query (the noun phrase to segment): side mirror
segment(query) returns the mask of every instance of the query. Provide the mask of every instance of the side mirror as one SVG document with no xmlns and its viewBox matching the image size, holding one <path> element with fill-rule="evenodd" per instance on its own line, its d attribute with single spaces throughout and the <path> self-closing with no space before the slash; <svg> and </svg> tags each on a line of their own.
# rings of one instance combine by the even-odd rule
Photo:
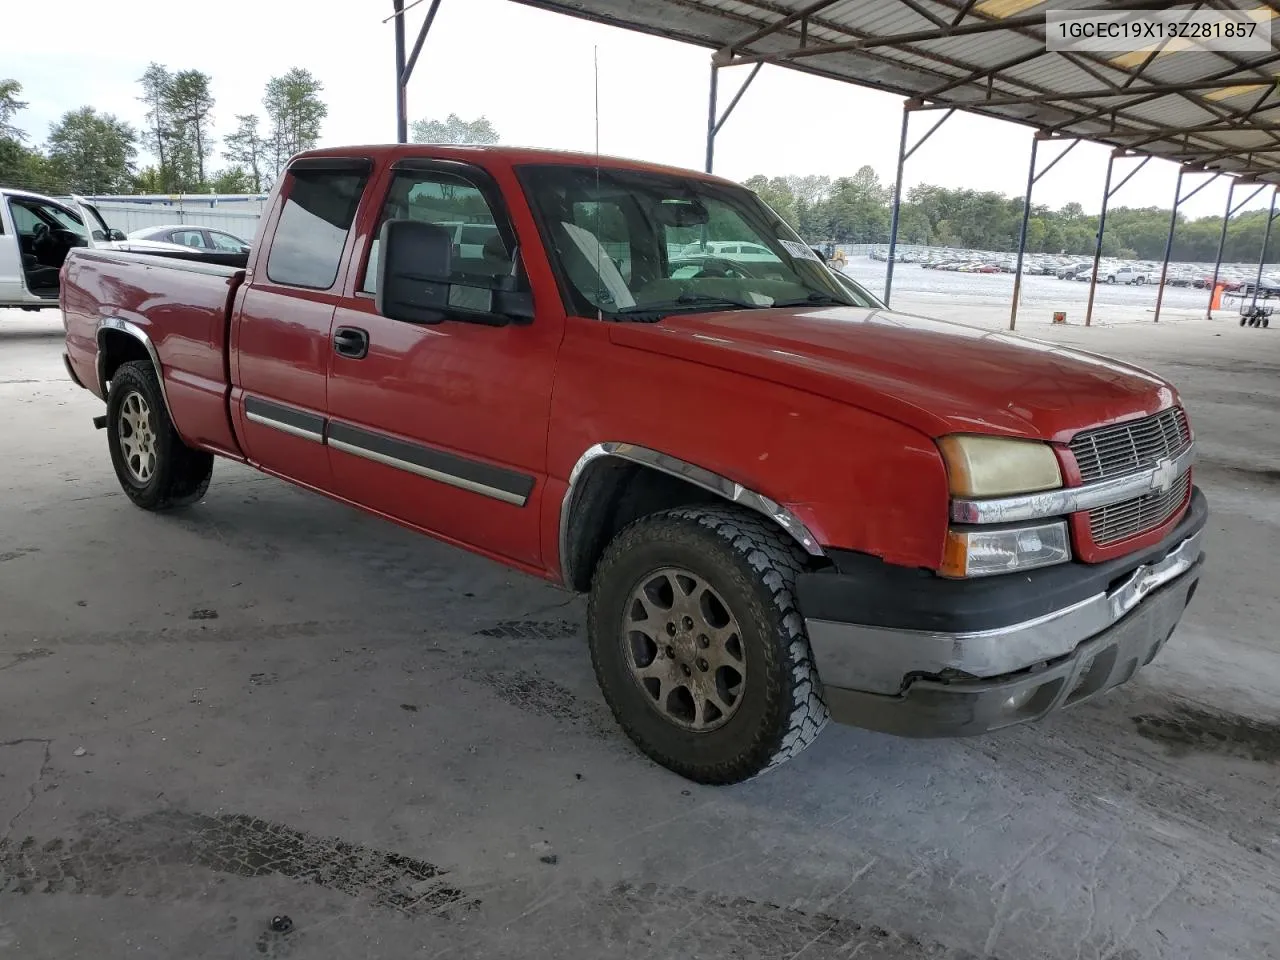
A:
<svg viewBox="0 0 1280 960">
<path fill-rule="evenodd" d="M 375 305 L 379 313 L 391 319 L 422 324 L 437 324 L 447 319 L 498 326 L 514 322 L 529 322 L 533 318 L 532 299 L 530 293 L 514 290 L 514 278 L 506 278 L 498 287 L 454 282 L 452 268 L 454 249 L 452 231 L 442 226 L 415 220 L 392 220 L 385 221 L 380 232 Z"/>
<path fill-rule="evenodd" d="M 123 241 L 127 239 L 126 235 L 120 229 L 111 229 L 109 235 L 111 241 Z"/>
</svg>

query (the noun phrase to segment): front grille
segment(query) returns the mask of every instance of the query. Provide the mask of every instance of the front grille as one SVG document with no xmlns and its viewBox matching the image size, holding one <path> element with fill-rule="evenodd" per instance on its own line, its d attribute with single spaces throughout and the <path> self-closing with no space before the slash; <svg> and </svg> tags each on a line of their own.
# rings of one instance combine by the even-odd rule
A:
<svg viewBox="0 0 1280 960">
<path fill-rule="evenodd" d="M 1090 511 L 1088 517 L 1092 540 L 1098 546 L 1107 546 L 1159 526 L 1175 514 L 1186 499 L 1191 475 L 1187 473 L 1178 479 L 1167 493 L 1154 493 Z"/>
<path fill-rule="evenodd" d="M 1190 443 L 1190 431 L 1185 414 L 1181 408 L 1175 407 L 1149 418 L 1087 432 L 1076 436 L 1069 445 L 1077 463 L 1083 484 L 1108 479 L 1149 468 L 1161 460 L 1173 458 Z"/>
</svg>

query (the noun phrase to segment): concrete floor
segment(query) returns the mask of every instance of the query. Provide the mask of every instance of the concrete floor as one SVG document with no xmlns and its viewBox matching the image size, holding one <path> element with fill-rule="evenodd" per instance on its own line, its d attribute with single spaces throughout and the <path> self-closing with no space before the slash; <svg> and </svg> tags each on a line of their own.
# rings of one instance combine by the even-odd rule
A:
<svg viewBox="0 0 1280 960">
<path fill-rule="evenodd" d="M 1158 660 L 1125 689 L 1042 724 L 963 742 L 912 742 L 833 726 L 799 760 L 752 784 L 717 790 L 687 783 L 641 758 L 613 725 L 594 684 L 584 644 L 582 603 L 555 589 L 236 466 L 219 464 L 206 502 L 182 515 L 153 516 L 131 507 L 118 491 L 101 434 L 88 421 L 102 406 L 63 376 L 58 316 L 0 313 L 0 733 L 0 958 L 493 957 L 968 958 L 1130 960 L 1280 957 L 1280 642 L 1275 560 L 1280 520 L 1280 333 L 1204 323 L 1030 331 L 1145 362 L 1181 385 L 1202 442 L 1201 481 L 1213 505 L 1207 577 L 1179 631 Z M 268 929 L 277 914 L 291 917 L 291 933 Z"/>
</svg>

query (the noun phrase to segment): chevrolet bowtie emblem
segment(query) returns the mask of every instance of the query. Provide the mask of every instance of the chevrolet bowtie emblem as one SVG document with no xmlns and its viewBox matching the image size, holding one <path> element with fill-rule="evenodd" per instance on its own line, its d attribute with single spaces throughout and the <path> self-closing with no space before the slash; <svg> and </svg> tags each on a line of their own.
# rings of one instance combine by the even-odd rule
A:
<svg viewBox="0 0 1280 960">
<path fill-rule="evenodd" d="M 1169 493 L 1177 479 L 1177 470 L 1174 461 L 1165 459 L 1158 462 L 1154 467 L 1152 479 L 1152 489 L 1162 494 Z"/>
</svg>

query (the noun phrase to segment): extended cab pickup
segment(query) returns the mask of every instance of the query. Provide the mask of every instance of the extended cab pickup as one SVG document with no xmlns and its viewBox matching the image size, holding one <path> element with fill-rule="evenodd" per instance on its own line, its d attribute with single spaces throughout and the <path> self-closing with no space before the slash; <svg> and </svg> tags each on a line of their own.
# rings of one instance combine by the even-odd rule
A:
<svg viewBox="0 0 1280 960">
<path fill-rule="evenodd" d="M 1136 367 L 1048 344 L 897 314 L 836 273 L 746 188 L 708 176 L 627 161 L 505 148 L 386 146 L 323 150 L 297 156 L 281 175 L 244 268 L 100 249 L 72 249 L 62 274 L 69 375 L 105 401 L 108 447 L 121 486 L 137 506 L 156 510 L 200 501 L 221 455 L 589 595 L 588 641 L 599 684 L 619 723 L 648 756 L 694 780 L 725 783 L 745 779 L 798 753 L 829 718 L 908 736 L 965 736 L 1040 717 L 1128 680 L 1167 642 L 1199 581 L 1207 505 L 1192 480 L 1193 434 L 1173 386 Z M 457 226 L 481 224 L 483 243 L 467 243 Z"/>
</svg>

